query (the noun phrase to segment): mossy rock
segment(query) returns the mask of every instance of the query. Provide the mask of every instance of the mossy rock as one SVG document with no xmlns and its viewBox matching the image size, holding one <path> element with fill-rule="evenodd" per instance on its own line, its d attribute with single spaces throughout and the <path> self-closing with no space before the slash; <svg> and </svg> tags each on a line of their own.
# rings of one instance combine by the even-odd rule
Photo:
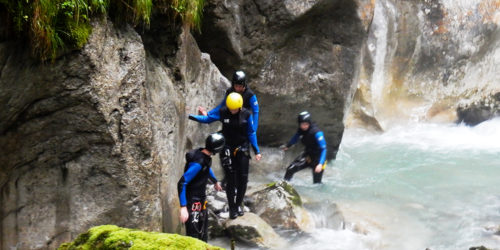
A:
<svg viewBox="0 0 500 250">
<path fill-rule="evenodd" d="M 277 188 L 275 187 L 280 187 L 284 190 L 289 194 L 291 195 L 290 200 L 291 198 L 292 203 L 297 206 L 302 206 L 302 201 L 300 196 L 296 190 L 294 189 L 292 185 L 285 181 L 281 181 L 279 182 L 273 182 L 267 185 L 269 187 L 265 190 L 269 190 Z"/>
<path fill-rule="evenodd" d="M 63 244 L 57 249 L 62 250 L 76 250 L 105 249 L 107 250 L 130 249 L 191 249 L 209 250 L 223 249 L 218 247 L 212 246 L 200 240 L 191 237 L 183 236 L 176 234 L 172 234 L 153 232 L 147 232 L 123 228 L 113 225 L 102 225 L 90 229 L 85 233 L 79 235 L 73 242 Z"/>
</svg>

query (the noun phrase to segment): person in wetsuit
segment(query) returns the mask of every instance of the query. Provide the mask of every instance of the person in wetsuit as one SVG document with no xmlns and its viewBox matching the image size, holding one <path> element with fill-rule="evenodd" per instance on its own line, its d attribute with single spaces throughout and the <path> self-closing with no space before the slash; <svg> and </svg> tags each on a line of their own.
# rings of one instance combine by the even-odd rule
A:
<svg viewBox="0 0 500 250">
<path fill-rule="evenodd" d="M 204 107 L 200 106 L 198 108 L 198 113 L 205 116 L 212 115 L 219 112 L 220 108 L 225 107 L 225 103 L 228 95 L 233 92 L 239 93 L 243 99 L 243 107 L 248 110 L 252 113 L 254 128 L 255 132 L 257 132 L 259 115 L 259 107 L 256 95 L 253 92 L 248 86 L 247 83 L 246 74 L 242 70 L 238 70 L 233 73 L 231 84 L 232 86 L 226 90 L 223 100 L 219 104 L 218 106 L 207 112 Z M 222 181 L 222 186 L 225 190 L 226 188 L 227 181 L 225 175 Z M 220 157 L 224 156 L 220 153 Z M 222 163 L 222 157 L 221 160 Z"/>
<path fill-rule="evenodd" d="M 303 152 L 288 166 L 284 178 L 285 180 L 290 181 L 295 173 L 306 168 L 312 168 L 313 178 L 313 183 L 321 183 L 322 176 L 326 165 L 326 154 L 327 150 L 326 143 L 323 132 L 311 121 L 311 116 L 309 112 L 303 111 L 298 116 L 299 127 L 297 132 L 283 148 L 285 151 L 300 139 L 305 148 Z"/>
<path fill-rule="evenodd" d="M 207 242 L 208 236 L 207 232 L 208 222 L 208 217 L 206 209 L 206 185 L 209 178 L 215 184 L 215 188 L 218 192 L 222 189 L 211 168 L 212 156 L 223 149 L 225 142 L 223 135 L 215 133 L 207 136 L 205 143 L 205 148 L 194 149 L 186 153 L 186 162 L 183 175 L 178 182 L 178 192 L 181 209 L 180 210 L 180 219 L 182 223 L 185 223 L 186 235 L 202 240 Z"/>
<path fill-rule="evenodd" d="M 234 72 L 231 83 L 232 86 L 226 90 L 224 97 L 220 104 L 213 109 L 207 112 L 204 107 L 199 106 L 198 109 L 199 114 L 206 116 L 209 114 L 217 113 L 221 108 L 225 106 L 225 102 L 228 95 L 233 92 L 236 92 L 242 95 L 243 101 L 243 107 L 252 112 L 254 128 L 256 132 L 258 127 L 259 111 L 259 107 L 256 95 L 253 92 L 248 86 L 246 82 L 246 75 L 243 71 L 239 70 Z"/>
<path fill-rule="evenodd" d="M 200 115 L 189 115 L 189 119 L 204 123 L 210 123 L 216 121 L 222 122 L 222 133 L 226 139 L 226 145 L 221 153 L 221 161 L 227 181 L 226 192 L 228 201 L 230 218 L 233 219 L 244 214 L 241 207 L 247 187 L 250 155 L 250 144 L 254 151 L 256 160 L 260 161 L 262 157 L 258 145 L 251 112 L 243 107 L 243 97 L 239 94 L 233 91 L 226 99 L 226 105 L 219 110 L 219 112 L 210 113 L 206 116 Z"/>
</svg>

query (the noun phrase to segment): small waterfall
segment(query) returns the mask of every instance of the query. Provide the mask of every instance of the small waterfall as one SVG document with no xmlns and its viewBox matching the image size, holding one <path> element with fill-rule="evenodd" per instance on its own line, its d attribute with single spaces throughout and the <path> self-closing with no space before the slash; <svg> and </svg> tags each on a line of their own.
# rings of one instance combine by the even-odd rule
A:
<svg viewBox="0 0 500 250">
<path fill-rule="evenodd" d="M 427 0 L 416 3 L 390 0 L 376 1 L 373 20 L 369 32 L 361 75 L 358 89 L 359 103 L 354 105 L 351 113 L 363 113 L 374 118 L 385 129 L 395 124 L 414 122 L 453 122 L 457 120 L 457 107 L 480 102 L 483 106 L 492 105 L 491 97 L 500 91 L 500 25 L 500 2 L 496 0 Z M 493 107 L 499 111 L 500 107 Z"/>
<path fill-rule="evenodd" d="M 370 35 L 367 42 L 368 44 L 368 49 L 374 63 L 374 69 L 371 82 L 372 96 L 372 102 L 375 103 L 379 102 L 383 97 L 383 91 L 386 79 L 385 78 L 385 72 L 386 68 L 385 66 L 387 51 L 387 43 L 389 28 L 389 20 L 394 17 L 389 15 L 394 13 L 395 11 L 393 6 L 389 3 L 385 1 L 377 1 L 375 5 L 373 22 Z"/>
</svg>

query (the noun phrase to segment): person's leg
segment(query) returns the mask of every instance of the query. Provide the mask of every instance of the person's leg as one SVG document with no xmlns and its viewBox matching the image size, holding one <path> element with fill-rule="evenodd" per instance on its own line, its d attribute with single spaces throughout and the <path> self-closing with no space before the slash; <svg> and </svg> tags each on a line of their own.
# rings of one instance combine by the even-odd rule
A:
<svg viewBox="0 0 500 250">
<path fill-rule="evenodd" d="M 237 190 L 236 197 L 236 203 L 235 201 L 236 206 L 240 209 L 238 213 L 240 216 L 243 215 L 243 211 L 241 208 L 246 191 L 247 187 L 248 180 L 249 164 L 249 156 L 246 154 L 249 152 L 238 152 L 236 156 L 235 160 L 237 164 L 236 171 L 236 176 L 237 182 L 236 186 Z"/>
<path fill-rule="evenodd" d="M 203 241 L 207 242 L 208 240 L 208 215 L 206 207 L 206 202 L 205 200 L 204 205 L 200 214 L 200 226 L 201 230 L 202 230 L 200 239 Z"/>
<path fill-rule="evenodd" d="M 236 176 L 235 164 L 234 159 L 235 158 L 231 157 L 232 164 L 230 165 L 226 165 L 224 166 L 224 170 L 226 178 L 227 183 L 226 188 L 226 193 L 229 209 L 229 215 L 231 219 L 232 219 L 236 218 L 237 214 L 236 215 L 237 207 L 235 201 Z"/>
<path fill-rule="evenodd" d="M 193 200 L 189 202 L 187 206 L 189 215 L 188 221 L 186 221 L 185 225 L 186 231 L 186 235 L 189 236 L 196 238 L 201 239 L 202 235 L 201 236 L 202 230 L 202 226 L 200 222 L 200 216 L 202 205 L 201 201 L 195 200 Z"/>
<path fill-rule="evenodd" d="M 286 181 L 290 181 L 295 173 L 307 167 L 308 167 L 307 161 L 306 160 L 306 156 L 303 154 L 301 154 L 287 167 L 286 172 L 284 178 Z"/>
<path fill-rule="evenodd" d="M 231 166 L 231 152 L 230 148 L 226 146 L 219 154 L 220 162 L 222 169 L 224 169 L 227 167 Z M 221 181 L 221 185 L 224 190 L 226 190 L 227 183 L 226 176 L 226 171 L 224 171 L 224 175 L 222 180 Z"/>
</svg>

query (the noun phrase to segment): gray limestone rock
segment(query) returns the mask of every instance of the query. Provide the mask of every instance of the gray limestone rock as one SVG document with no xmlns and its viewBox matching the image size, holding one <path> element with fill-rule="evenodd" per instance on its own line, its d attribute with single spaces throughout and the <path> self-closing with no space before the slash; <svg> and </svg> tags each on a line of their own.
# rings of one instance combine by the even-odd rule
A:
<svg viewBox="0 0 500 250">
<path fill-rule="evenodd" d="M 284 240 L 276 233 L 270 225 L 269 225 L 257 215 L 252 213 L 245 213 L 245 215 L 237 218 L 233 220 L 226 220 L 225 227 L 229 234 L 236 239 L 252 246 L 256 246 L 262 248 L 270 248 L 274 249 L 283 248 L 286 244 Z"/>
<path fill-rule="evenodd" d="M 277 183 L 273 183 L 259 190 L 252 190 L 248 196 L 250 201 L 249 204 L 251 211 L 259 216 L 270 225 L 277 228 L 298 230 L 308 232 L 315 227 L 315 223 L 310 213 L 302 207 L 302 201 L 299 195 L 292 186 L 285 181 L 282 181 Z"/>
<path fill-rule="evenodd" d="M 328 146 L 328 158 L 334 158 L 338 149 L 344 129 L 343 120 L 352 97 L 359 63 L 361 47 L 366 35 L 366 26 L 365 21 L 371 18 L 368 1 L 333 0 L 303 1 L 232 1 L 210 0 L 206 8 L 202 33 L 197 38 L 200 48 L 213 56 L 213 61 L 226 76 L 230 76 L 234 69 L 244 69 L 247 73 L 250 86 L 257 95 L 260 107 L 260 117 L 258 135 L 261 144 L 269 146 L 278 146 L 286 142 L 297 129 L 296 116 L 300 111 L 308 110 L 324 132 Z M 365 19 L 361 21 L 359 12 L 364 14 Z"/>
<path fill-rule="evenodd" d="M 106 19 L 93 23 L 93 31 L 88 43 L 83 49 L 62 55 L 52 63 L 42 63 L 31 58 L 26 50 L 8 41 L 0 43 L 0 107 L 0 198 L 0 249 L 54 249 L 95 225 L 110 224 L 152 231 L 174 231 L 179 224 L 177 190 L 176 184 L 182 173 L 184 163 L 183 155 L 189 149 L 203 145 L 206 134 L 218 130 L 219 124 L 205 125 L 187 121 L 187 114 L 195 112 L 198 105 L 215 105 L 229 83 L 211 62 L 210 57 L 200 52 L 191 34 L 180 29 L 163 29 L 152 25 L 151 30 L 140 34 L 130 27 L 117 27 Z M 166 40 L 159 48 L 154 46 L 161 38 Z"/>
</svg>

